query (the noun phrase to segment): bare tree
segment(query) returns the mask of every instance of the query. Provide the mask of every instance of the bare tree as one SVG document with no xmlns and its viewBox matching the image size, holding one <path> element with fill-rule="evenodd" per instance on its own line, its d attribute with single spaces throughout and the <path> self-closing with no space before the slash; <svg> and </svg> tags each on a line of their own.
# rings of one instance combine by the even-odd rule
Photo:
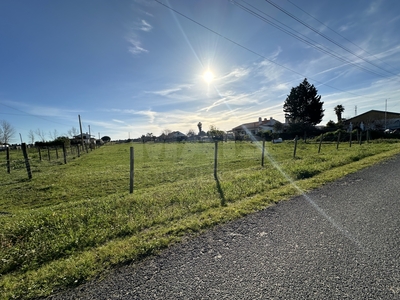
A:
<svg viewBox="0 0 400 300">
<path fill-rule="evenodd" d="M 46 136 L 45 132 L 38 128 L 35 132 L 39 137 L 43 143 L 44 142 L 46 141 Z"/>
<path fill-rule="evenodd" d="M 78 130 L 74 127 L 73 127 L 69 130 L 68 131 L 68 135 L 71 137 L 77 136 L 79 134 Z"/>
<path fill-rule="evenodd" d="M 58 135 L 58 132 L 55 128 L 53 132 L 49 131 L 49 135 L 51 140 L 53 140 L 53 141 L 57 139 Z"/>
<path fill-rule="evenodd" d="M 13 127 L 8 121 L 4 120 L 3 119 L 0 123 L 0 142 L 4 144 L 9 144 L 10 140 L 11 140 L 15 133 L 15 129 Z"/>
<path fill-rule="evenodd" d="M 35 140 L 35 134 L 33 130 L 30 130 L 28 133 L 28 138 L 31 144 L 34 144 Z"/>
</svg>

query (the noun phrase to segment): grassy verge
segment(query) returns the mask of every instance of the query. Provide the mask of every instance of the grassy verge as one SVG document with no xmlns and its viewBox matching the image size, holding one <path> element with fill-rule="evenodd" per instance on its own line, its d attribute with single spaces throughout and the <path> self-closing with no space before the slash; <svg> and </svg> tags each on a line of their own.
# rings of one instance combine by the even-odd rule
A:
<svg viewBox="0 0 400 300">
<path fill-rule="evenodd" d="M 218 158 L 219 162 L 218 181 L 213 178 L 214 144 L 135 144 L 135 194 L 129 194 L 129 145 L 116 145 L 104 147 L 79 158 L 73 159 L 66 165 L 44 162 L 34 164 L 34 179 L 26 181 L 23 168 L 14 168 L 10 174 L 1 174 L 0 203 L 0 294 L 4 299 L 31 298 L 48 295 L 55 290 L 77 285 L 94 277 L 114 266 L 137 260 L 156 252 L 187 235 L 199 232 L 216 224 L 232 220 L 337 179 L 399 153 L 400 143 L 381 142 L 361 145 L 342 146 L 337 150 L 335 145 L 324 145 L 319 155 L 317 144 L 299 144 L 296 156 L 293 160 L 293 144 L 267 144 L 265 167 L 260 167 L 261 151 L 258 144 L 242 143 L 219 144 Z"/>
</svg>

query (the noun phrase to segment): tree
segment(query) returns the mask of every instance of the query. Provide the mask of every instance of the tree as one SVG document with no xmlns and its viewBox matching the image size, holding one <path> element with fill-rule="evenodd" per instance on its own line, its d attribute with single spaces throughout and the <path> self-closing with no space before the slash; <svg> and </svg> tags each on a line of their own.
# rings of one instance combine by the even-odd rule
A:
<svg viewBox="0 0 400 300">
<path fill-rule="evenodd" d="M 283 131 L 284 127 L 282 123 L 278 121 L 276 121 L 273 127 L 274 131 L 278 133 L 281 133 Z"/>
<path fill-rule="evenodd" d="M 335 115 L 336 113 L 338 122 L 339 124 L 342 120 L 342 114 L 344 111 L 345 110 L 343 106 L 342 105 L 338 105 L 334 107 Z"/>
<path fill-rule="evenodd" d="M 46 138 L 46 134 L 43 132 L 45 131 L 43 131 L 38 128 L 35 132 L 40 138 L 42 142 L 45 142 Z"/>
<path fill-rule="evenodd" d="M 56 140 L 59 135 L 57 130 L 55 128 L 53 132 L 49 131 L 49 135 L 51 140 L 54 140 L 52 141 Z"/>
<path fill-rule="evenodd" d="M 0 123 L 0 142 L 4 144 L 9 144 L 10 140 L 11 140 L 15 133 L 15 129 L 13 127 L 8 121 L 4 120 L 3 119 Z"/>
<path fill-rule="evenodd" d="M 202 124 L 200 121 L 197 125 L 199 130 L 199 135 L 202 131 Z"/>
<path fill-rule="evenodd" d="M 334 121 L 330 120 L 329 120 L 326 125 L 326 128 L 330 130 L 336 130 L 337 127 Z"/>
<path fill-rule="evenodd" d="M 195 136 L 195 133 L 193 129 L 189 129 L 186 135 L 189 137 L 191 137 Z"/>
<path fill-rule="evenodd" d="M 35 140 L 35 135 L 33 130 L 30 130 L 28 133 L 28 138 L 30 142 L 30 144 L 34 144 Z"/>
<path fill-rule="evenodd" d="M 68 129 L 68 134 L 70 137 L 74 137 L 78 135 L 79 134 L 78 130 L 74 127 L 72 127 L 69 131 Z"/>
<path fill-rule="evenodd" d="M 306 77 L 303 82 L 296 87 L 292 87 L 290 94 L 286 99 L 283 108 L 286 117 L 290 123 L 295 123 L 303 125 L 304 129 L 311 126 L 314 126 L 321 122 L 324 115 L 323 102 L 320 101 L 321 97 L 320 95 L 317 95 L 318 92 L 316 88 L 308 82 Z"/>
<path fill-rule="evenodd" d="M 221 130 L 217 129 L 217 127 L 211 124 L 210 129 L 207 133 L 208 136 L 212 138 L 212 139 L 216 141 L 216 140 L 220 140 L 222 141 L 225 134 L 225 132 Z"/>
<path fill-rule="evenodd" d="M 104 136 L 100 139 L 105 143 L 112 141 L 110 140 L 112 139 L 108 136 Z"/>
</svg>

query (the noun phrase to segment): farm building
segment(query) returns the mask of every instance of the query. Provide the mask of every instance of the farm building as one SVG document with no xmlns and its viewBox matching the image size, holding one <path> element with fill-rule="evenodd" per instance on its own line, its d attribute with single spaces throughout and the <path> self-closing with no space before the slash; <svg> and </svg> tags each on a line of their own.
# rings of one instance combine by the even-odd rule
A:
<svg viewBox="0 0 400 300">
<path fill-rule="evenodd" d="M 389 129 L 391 130 L 400 129 L 400 113 L 394 112 L 389 112 L 374 110 L 369 111 L 349 119 L 345 120 L 344 124 L 349 127 L 351 122 L 353 128 L 362 128 L 366 130 L 370 129 L 373 130 L 382 130 Z"/>
<path fill-rule="evenodd" d="M 259 122 L 254 122 L 242 124 L 236 127 L 231 130 L 235 136 L 240 135 L 252 134 L 254 135 L 261 131 L 274 131 L 274 126 L 276 122 L 279 122 L 271 117 L 269 118 L 271 119 L 264 118 L 264 120 L 260 117 L 258 121 Z"/>
</svg>

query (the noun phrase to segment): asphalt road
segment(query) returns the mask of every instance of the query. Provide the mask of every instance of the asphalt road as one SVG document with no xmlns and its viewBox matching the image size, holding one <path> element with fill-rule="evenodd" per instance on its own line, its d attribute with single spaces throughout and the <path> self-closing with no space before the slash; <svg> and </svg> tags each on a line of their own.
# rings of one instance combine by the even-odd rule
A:
<svg viewBox="0 0 400 300">
<path fill-rule="evenodd" d="M 346 177 L 307 194 L 278 204 L 270 208 L 218 227 L 198 237 L 171 247 L 157 256 L 136 264 L 120 268 L 101 281 L 95 281 L 48 299 L 400 299 L 400 155 L 390 160 Z"/>
</svg>

